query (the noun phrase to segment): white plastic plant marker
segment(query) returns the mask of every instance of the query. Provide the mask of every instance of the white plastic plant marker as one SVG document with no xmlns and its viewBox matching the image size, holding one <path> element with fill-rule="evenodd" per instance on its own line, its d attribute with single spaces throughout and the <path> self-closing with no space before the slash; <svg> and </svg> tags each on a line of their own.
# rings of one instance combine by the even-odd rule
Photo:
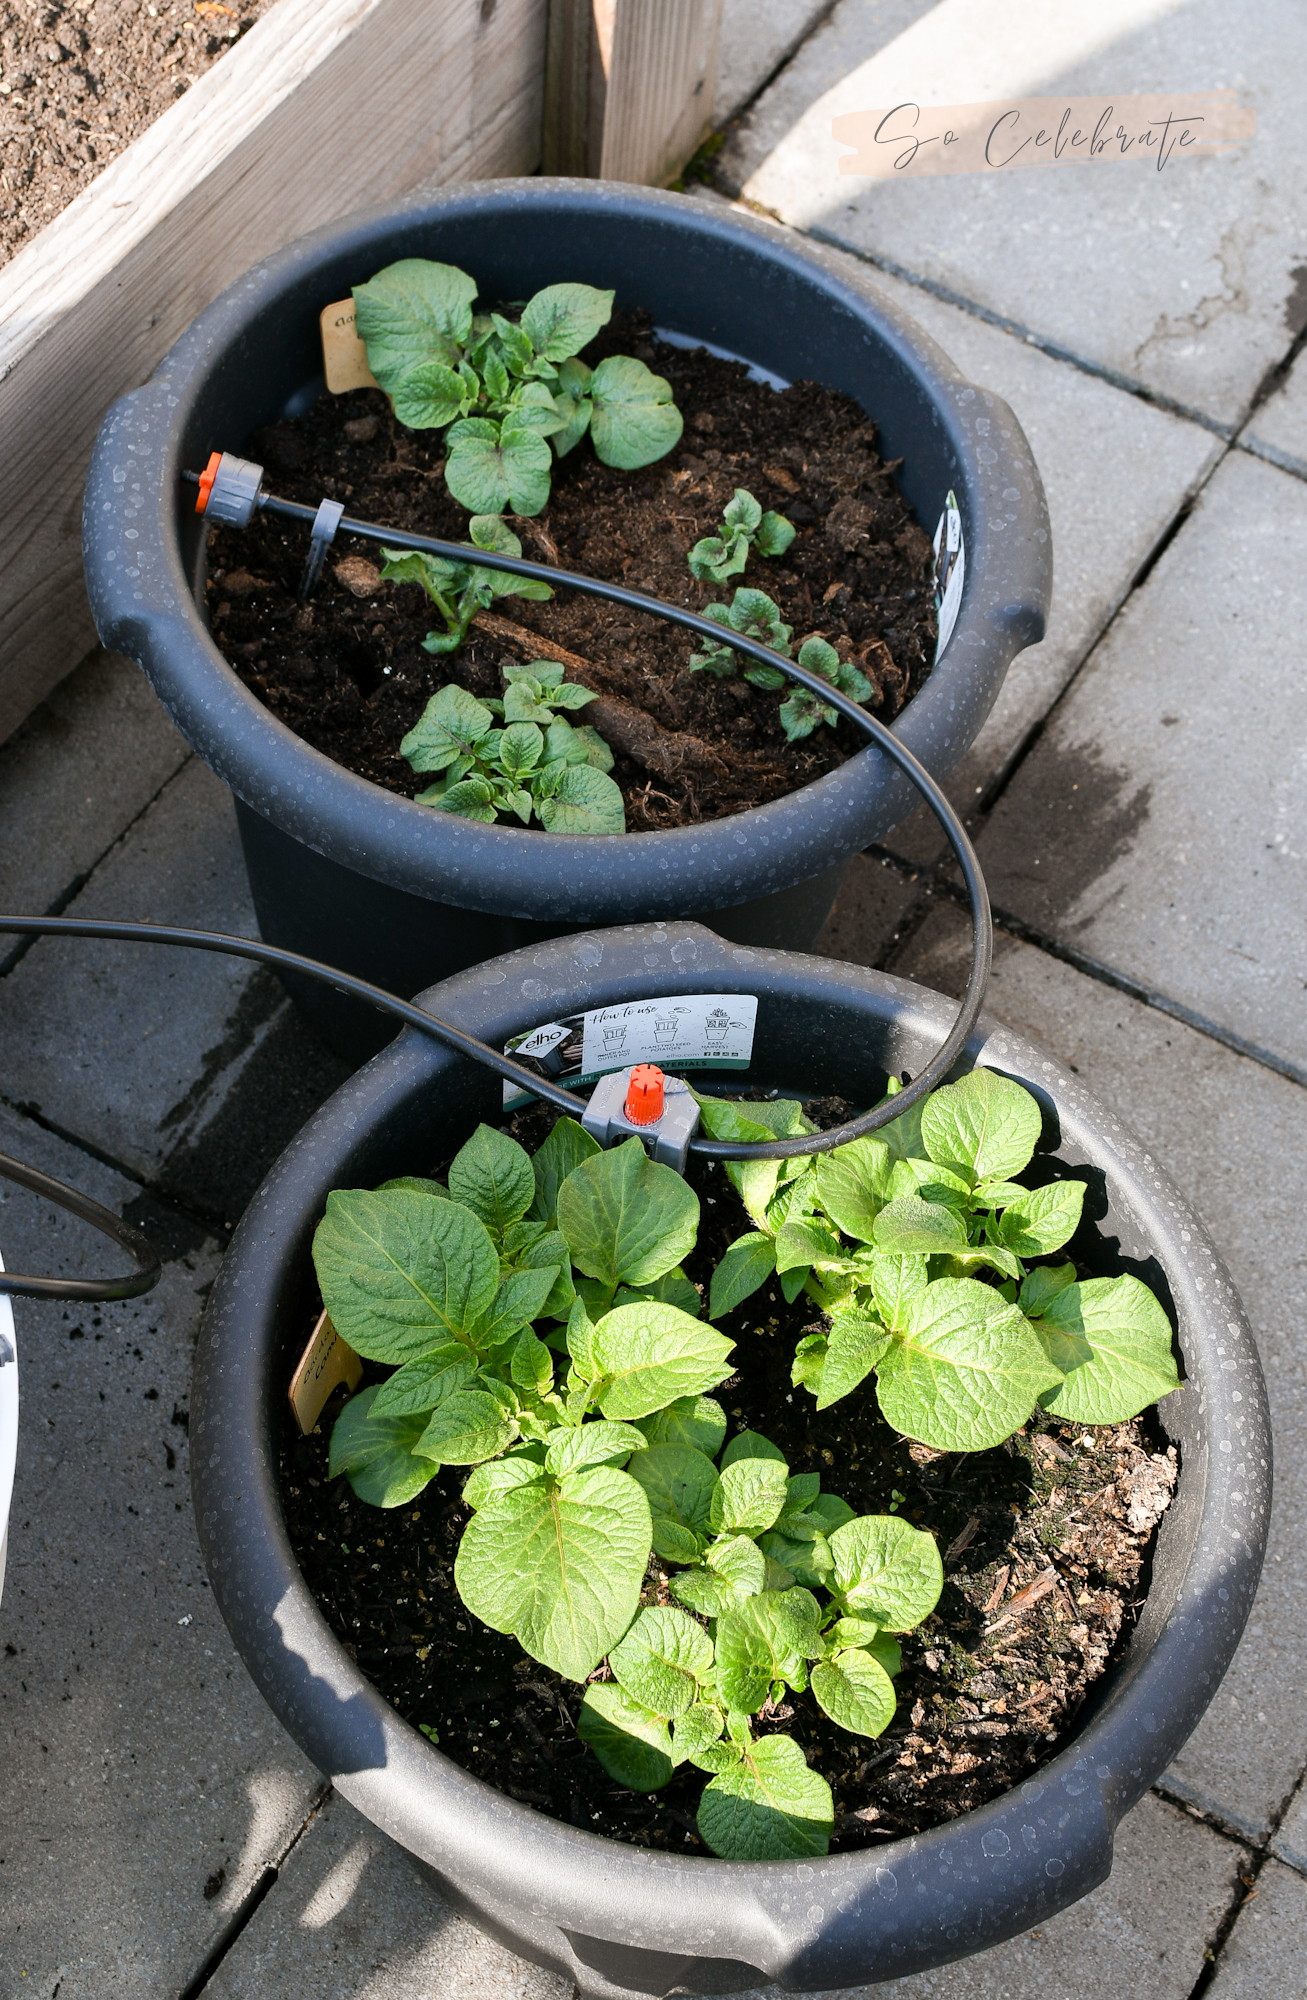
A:
<svg viewBox="0 0 1307 2000">
<path fill-rule="evenodd" d="M 7 1531 L 16 1461 L 18 1414 L 18 1374 L 17 1347 L 10 1297 L 0 1294 L 0 1597 L 3 1593 L 7 1552 Z M 5 1267 L 0 1257 L 0 1271 Z"/>
</svg>

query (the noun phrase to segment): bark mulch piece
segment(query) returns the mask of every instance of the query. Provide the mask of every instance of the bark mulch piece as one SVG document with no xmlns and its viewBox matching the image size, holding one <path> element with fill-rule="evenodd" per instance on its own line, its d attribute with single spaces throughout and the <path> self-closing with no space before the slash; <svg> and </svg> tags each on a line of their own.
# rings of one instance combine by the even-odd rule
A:
<svg viewBox="0 0 1307 2000">
<path fill-rule="evenodd" d="M 859 1513 L 895 1511 L 935 1534 L 944 1558 L 946 1584 L 935 1613 L 903 1641 L 897 1712 L 887 1733 L 873 1741 L 837 1729 L 807 1696 L 791 1696 L 756 1727 L 787 1730 L 832 1787 L 836 1813 L 832 1852 L 848 1851 L 926 1830 L 981 1805 L 1027 1777 L 1071 1737 L 1088 1691 L 1124 1649 L 1147 1592 L 1156 1528 L 1173 1495 L 1179 1466 L 1152 1410 L 1125 1424 L 1087 1429 L 1038 1413 L 1006 1445 L 978 1454 L 943 1454 L 904 1438 L 885 1423 L 867 1386 L 823 1412 L 788 1379 L 795 1342 L 819 1321 L 803 1296 L 790 1308 L 776 1287 L 763 1289 L 720 1324 L 736 1341 L 737 1372 L 717 1391 L 731 1430 L 758 1429 L 784 1451 L 792 1473 L 815 1472 Z M 703 1853 L 694 1818 L 706 1775 L 683 1766 L 664 1790 L 646 1796 L 617 1788 L 574 1731 L 584 1689 L 524 1656 L 516 1641 L 489 1631 L 466 1610 L 454 1589 L 453 1564 L 468 1511 L 459 1497 L 466 1471 L 446 1467 L 411 1506 L 388 1513 L 359 1504 L 344 1480 L 327 1480 L 327 1443 L 338 1400 L 306 1440 L 286 1422 L 280 1457 L 283 1502 L 296 1560 L 333 1630 L 385 1697 L 467 1771 L 552 1817 L 624 1841 L 672 1852 Z M 686 1269 L 703 1289 L 727 1242 L 749 1225 L 720 1168 L 693 1163 L 690 1176 L 703 1204 L 698 1246 Z M 668 1572 L 652 1557 L 643 1601 L 668 1602 Z M 541 1142 L 547 1122 L 533 1111 L 510 1128 L 531 1150 Z M 833 1099 L 805 1107 L 822 1126 L 848 1115 L 848 1107 Z M 367 1365 L 365 1382 L 390 1372 Z"/>
<path fill-rule="evenodd" d="M 0 265 L 50 221 L 252 26 L 273 0 L 109 0 L 0 0 Z"/>
<path fill-rule="evenodd" d="M 398 747 L 434 692 L 453 679 L 480 696 L 502 693 L 501 666 L 553 657 L 602 698 L 573 718 L 595 724 L 613 749 L 630 832 L 724 817 L 788 793 L 835 768 L 864 741 L 847 722 L 788 745 L 778 719 L 780 695 L 687 667 L 697 642 L 677 627 L 564 591 L 546 604 L 506 597 L 478 619 L 457 655 L 428 655 L 420 642 L 439 620 L 420 586 L 380 584 L 378 547 L 340 536 L 310 604 L 296 603 L 308 539 L 302 527 L 263 514 L 245 531 L 217 528 L 210 537 L 207 603 L 215 639 L 238 673 L 279 719 L 333 760 L 409 798 L 432 783 L 403 762 Z M 537 520 L 513 520 L 528 558 L 616 581 L 692 609 L 730 600 L 739 584 L 766 590 L 794 629 L 794 644 L 817 632 L 871 679 L 869 710 L 888 722 L 921 685 L 933 664 L 936 634 L 931 542 L 875 449 L 876 426 L 848 397 L 806 382 L 779 393 L 731 361 L 657 341 L 646 313 L 620 312 L 585 354 L 632 353 L 668 378 L 686 422 L 682 441 L 664 459 L 631 474 L 600 465 L 587 438 L 555 467 L 550 503 Z M 264 462 L 272 490 L 308 505 L 334 497 L 356 518 L 464 541 L 468 516 L 445 489 L 439 432 L 410 432 L 395 424 L 385 397 L 371 390 L 337 398 L 324 394 L 308 413 L 242 440 L 213 440 Z M 745 573 L 722 585 L 695 582 L 685 562 L 690 546 L 715 528 L 737 485 L 792 520 L 800 532 L 782 558 L 751 556 Z"/>
</svg>

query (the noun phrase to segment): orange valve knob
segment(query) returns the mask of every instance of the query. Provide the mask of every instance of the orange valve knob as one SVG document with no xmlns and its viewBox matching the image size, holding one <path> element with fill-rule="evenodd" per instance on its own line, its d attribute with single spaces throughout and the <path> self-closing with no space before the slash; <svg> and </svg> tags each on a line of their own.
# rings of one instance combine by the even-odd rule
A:
<svg viewBox="0 0 1307 2000">
<path fill-rule="evenodd" d="M 223 455 L 220 451 L 211 454 L 207 465 L 199 480 L 199 488 L 195 511 L 201 514 L 205 512 Z"/>
<path fill-rule="evenodd" d="M 632 1067 L 623 1115 L 633 1124 L 640 1125 L 652 1124 L 661 1119 L 664 1109 L 664 1072 L 653 1064 L 640 1064 Z"/>
</svg>

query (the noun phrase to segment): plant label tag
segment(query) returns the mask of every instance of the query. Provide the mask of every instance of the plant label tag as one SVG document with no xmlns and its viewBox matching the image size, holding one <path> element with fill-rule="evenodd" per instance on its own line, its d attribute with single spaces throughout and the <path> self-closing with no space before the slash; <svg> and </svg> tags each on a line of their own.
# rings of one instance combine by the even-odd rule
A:
<svg viewBox="0 0 1307 2000">
<path fill-rule="evenodd" d="M 935 555 L 935 601 L 938 629 L 935 663 L 940 660 L 952 634 L 960 608 L 965 581 L 966 560 L 961 515 L 955 492 L 950 489 L 933 540 Z"/>
<path fill-rule="evenodd" d="M 354 300 L 350 298 L 325 307 L 320 316 L 320 324 L 326 387 L 333 395 L 364 387 L 380 387 L 368 366 L 366 345 L 356 331 Z"/>
<path fill-rule="evenodd" d="M 706 1068 L 745 1069 L 750 1063 L 758 1002 L 756 997 L 733 994 L 699 994 L 640 1001 L 585 1013 L 581 1062 L 582 1081 L 631 1065 L 648 1062 L 675 1071 Z"/>
<path fill-rule="evenodd" d="M 362 1375 L 362 1361 L 352 1348 L 338 1335 L 324 1311 L 319 1317 L 291 1380 L 288 1398 L 300 1433 L 307 1435 L 312 1432 L 331 1393 L 342 1381 L 351 1391 L 357 1387 Z"/>
</svg>

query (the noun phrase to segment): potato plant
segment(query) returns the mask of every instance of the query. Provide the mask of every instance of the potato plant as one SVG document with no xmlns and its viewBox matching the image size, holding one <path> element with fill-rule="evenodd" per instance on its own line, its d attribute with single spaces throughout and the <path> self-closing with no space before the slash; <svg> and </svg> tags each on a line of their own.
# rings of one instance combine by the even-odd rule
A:
<svg viewBox="0 0 1307 2000">
<path fill-rule="evenodd" d="M 394 263 L 354 290 L 357 329 L 366 346 L 369 367 L 403 425 L 445 431 L 445 479 L 451 495 L 473 514 L 539 515 L 549 500 L 554 459 L 567 455 L 588 432 L 601 462 L 620 469 L 635 469 L 663 457 L 678 441 L 684 428 L 668 382 L 631 356 L 608 356 L 592 369 L 577 357 L 611 318 L 614 294 L 577 283 L 554 284 L 535 294 L 514 318 L 503 312 L 473 313 L 477 281 L 456 267 L 415 257 Z"/>
<path fill-rule="evenodd" d="M 796 531 L 792 523 L 775 511 L 764 512 L 759 502 L 745 489 L 736 488 L 731 501 L 726 505 L 718 532 L 697 542 L 689 552 L 687 560 L 692 574 L 698 579 L 724 583 L 744 570 L 751 550 L 772 558 L 784 553 L 794 541 Z"/>
<path fill-rule="evenodd" d="M 838 1727 L 873 1738 L 893 1719 L 899 1636 L 932 1612 L 943 1582 L 935 1539 L 893 1514 L 859 1516 L 814 1473 L 793 1474 L 776 1444 L 752 1430 L 726 1440 L 726 1413 L 710 1393 L 732 1372 L 733 1341 L 712 1324 L 774 1278 L 790 1302 L 807 1293 L 827 1322 L 798 1343 L 792 1374 L 825 1408 L 874 1374 L 882 1413 L 899 1431 L 945 1451 L 985 1450 L 1013 1433 L 1038 1405 L 1079 1423 L 1119 1423 L 1178 1385 L 1165 1312 L 1137 1278 L 1077 1280 L 1074 1265 L 1042 1262 L 1067 1244 L 1080 1218 L 1084 1184 L 1020 1185 L 1041 1131 L 1038 1103 L 1014 1082 L 983 1069 L 939 1091 L 875 1135 L 825 1154 L 730 1164 L 726 1170 L 755 1226 L 733 1241 L 711 1277 L 708 1320 L 683 1265 L 697 1243 L 700 1203 L 690 1186 L 631 1139 L 605 1153 L 572 1119 L 559 1119 L 534 1155 L 483 1124 L 453 1160 L 446 1185 L 413 1177 L 331 1194 L 312 1251 L 330 1321 L 359 1354 L 394 1371 L 347 1402 L 332 1431 L 328 1469 L 378 1508 L 407 1505 L 444 1466 L 468 1468 L 462 1494 L 471 1512 L 455 1558 L 455 1586 L 470 1612 L 562 1676 L 587 1685 L 578 1731 L 619 1785 L 651 1792 L 686 1763 L 707 1774 L 697 1822 L 706 1846 L 727 1859 L 791 1858 L 825 1853 L 833 1824 L 831 1792 L 794 1740 L 767 1726 L 784 1693 L 808 1694 Z M 718 1137 L 751 1141 L 812 1131 L 797 1102 L 700 1099 L 704 1129 Z M 672 1601 L 649 1602 L 655 1557 Z"/>
<path fill-rule="evenodd" d="M 793 628 L 782 620 L 778 605 L 766 593 L 751 587 L 737 588 L 730 605 L 712 604 L 704 607 L 704 617 L 740 634 L 760 641 L 786 657 L 793 657 Z M 753 685 L 770 690 L 789 687 L 791 691 L 780 704 L 779 716 L 787 739 L 792 742 L 805 738 L 820 724 L 835 727 L 839 713 L 806 688 L 788 681 L 782 670 L 757 662 L 743 667 L 744 678 Z M 856 665 L 841 660 L 830 642 L 814 634 L 799 647 L 798 664 L 827 681 L 855 701 L 862 702 L 871 691 L 871 683 Z M 690 658 L 691 670 L 707 670 L 719 678 L 732 678 L 739 668 L 741 656 L 727 644 L 709 642 Z"/>
</svg>

